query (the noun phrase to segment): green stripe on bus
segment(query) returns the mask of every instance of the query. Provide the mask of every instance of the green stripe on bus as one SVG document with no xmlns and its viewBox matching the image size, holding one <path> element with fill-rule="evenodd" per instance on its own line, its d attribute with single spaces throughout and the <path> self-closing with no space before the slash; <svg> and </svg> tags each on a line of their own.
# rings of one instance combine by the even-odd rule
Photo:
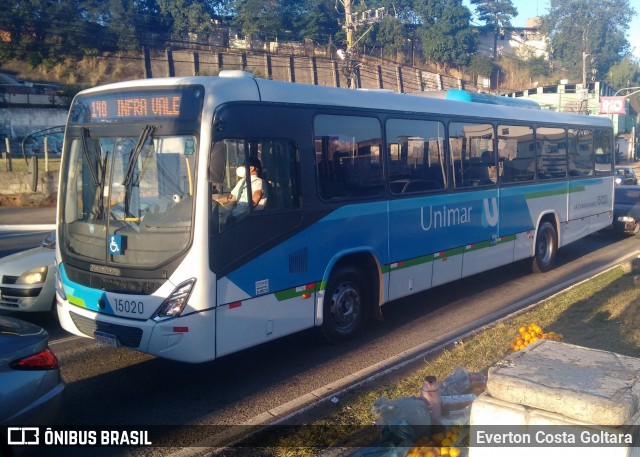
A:
<svg viewBox="0 0 640 457">
<path fill-rule="evenodd" d="M 530 199 L 542 198 L 547 197 L 572 193 L 582 192 L 587 189 L 583 186 L 574 187 L 567 189 L 562 189 L 546 191 L 529 193 L 530 194 L 525 194 L 525 199 L 529 200 Z"/>
<path fill-rule="evenodd" d="M 465 246 L 465 252 L 470 252 L 475 251 L 505 243 L 517 240 L 516 239 L 516 235 L 510 235 L 508 236 L 501 237 L 494 241 L 486 241 L 475 243 Z"/>
<path fill-rule="evenodd" d="M 305 293 L 311 293 L 319 291 L 319 282 L 309 284 L 310 288 L 307 288 L 307 285 L 299 286 L 273 293 L 278 301 L 283 301 L 302 296 Z"/>
<path fill-rule="evenodd" d="M 419 265 L 430 262 L 434 260 L 434 254 L 429 254 L 427 255 L 418 257 L 402 261 L 395 262 L 387 266 L 385 272 L 398 270 Z"/>
<path fill-rule="evenodd" d="M 438 259 L 450 257 L 464 253 L 482 249 L 508 242 L 515 241 L 518 237 L 515 235 L 509 235 L 498 238 L 495 242 L 485 241 L 466 246 L 444 251 L 442 255 L 438 254 Z M 431 254 L 422 256 L 403 261 L 394 262 L 393 264 L 388 265 L 383 268 L 383 273 L 385 273 L 415 266 L 434 261 L 436 254 Z"/>
<path fill-rule="evenodd" d="M 67 298 L 70 304 L 84 308 L 86 308 L 86 306 L 85 302 L 81 298 L 68 295 L 67 294 Z"/>
</svg>

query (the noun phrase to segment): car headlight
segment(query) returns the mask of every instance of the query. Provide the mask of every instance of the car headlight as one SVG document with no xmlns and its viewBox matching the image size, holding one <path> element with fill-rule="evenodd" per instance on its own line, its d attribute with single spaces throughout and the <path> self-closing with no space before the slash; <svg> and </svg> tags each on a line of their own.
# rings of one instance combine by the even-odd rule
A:
<svg viewBox="0 0 640 457">
<path fill-rule="evenodd" d="M 615 177 L 615 182 L 616 184 L 620 184 L 622 183 L 622 179 L 617 177 L 616 179 Z"/>
<path fill-rule="evenodd" d="M 43 283 L 46 279 L 48 268 L 47 266 L 41 266 L 39 267 L 33 268 L 25 272 L 16 280 L 16 284 L 25 284 L 27 285 Z"/>
<path fill-rule="evenodd" d="M 193 288 L 196 282 L 196 278 L 192 278 L 178 285 L 172 293 L 161 305 L 153 316 L 154 319 L 158 320 L 166 318 L 170 318 L 179 316 L 185 307 L 190 296 Z"/>
</svg>

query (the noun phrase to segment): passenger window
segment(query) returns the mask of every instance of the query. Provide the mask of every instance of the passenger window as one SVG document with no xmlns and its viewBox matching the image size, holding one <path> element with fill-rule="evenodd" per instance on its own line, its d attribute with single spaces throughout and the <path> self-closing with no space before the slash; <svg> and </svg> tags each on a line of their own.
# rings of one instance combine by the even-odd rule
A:
<svg viewBox="0 0 640 457">
<path fill-rule="evenodd" d="M 497 179 L 496 161 L 494 143 L 494 133 L 493 126 L 489 124 L 455 123 L 450 123 L 449 128 L 449 145 L 453 174 L 452 176 L 454 187 L 461 188 L 492 185 L 496 183 Z"/>
<path fill-rule="evenodd" d="M 381 147 L 382 143 L 380 125 L 378 120 L 374 118 L 350 116 L 326 115 L 317 115 L 314 121 L 316 161 L 319 191 L 321 198 L 327 200 L 341 198 L 354 198 L 375 196 L 380 194 L 384 188 L 384 183 Z"/>
<path fill-rule="evenodd" d="M 603 130 L 599 129 L 595 131 L 594 141 L 595 153 L 595 174 L 599 176 L 605 176 L 613 174 L 613 149 L 612 147 L 613 139 L 611 130 Z"/>
<path fill-rule="evenodd" d="M 440 122 L 397 119 L 390 119 L 386 124 L 387 143 L 386 147 L 389 158 L 389 181 L 390 189 L 393 194 L 399 194 L 437 190 L 446 188 L 445 152 L 444 147 L 445 133 L 444 124 Z"/>
<path fill-rule="evenodd" d="M 567 174 L 567 144 L 566 133 L 564 129 L 556 128 L 545 128 L 536 128 L 537 160 L 537 165 L 538 179 L 543 180 L 559 178 L 564 178 Z"/>
<path fill-rule="evenodd" d="M 500 125 L 497 130 L 498 138 L 499 168 L 500 181 L 503 183 L 529 182 L 534 180 L 535 176 L 535 151 L 533 139 L 533 131 L 532 127 L 511 125 Z"/>
<path fill-rule="evenodd" d="M 568 129 L 568 142 L 569 148 L 568 152 L 569 168 L 569 176 L 589 176 L 593 175 L 594 162 L 593 151 L 593 132 L 590 130 L 584 130 Z"/>
</svg>

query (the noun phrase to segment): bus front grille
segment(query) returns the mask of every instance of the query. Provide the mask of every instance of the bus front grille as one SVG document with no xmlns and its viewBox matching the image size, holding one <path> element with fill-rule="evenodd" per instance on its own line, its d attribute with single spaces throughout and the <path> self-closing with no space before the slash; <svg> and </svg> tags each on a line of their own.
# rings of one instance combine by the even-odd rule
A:
<svg viewBox="0 0 640 457">
<path fill-rule="evenodd" d="M 119 341 L 122 346 L 133 348 L 137 348 L 140 344 L 143 332 L 140 328 L 115 324 L 93 320 L 70 311 L 71 318 L 79 331 L 88 336 L 93 337 L 95 331 L 100 331 L 115 336 Z"/>
</svg>

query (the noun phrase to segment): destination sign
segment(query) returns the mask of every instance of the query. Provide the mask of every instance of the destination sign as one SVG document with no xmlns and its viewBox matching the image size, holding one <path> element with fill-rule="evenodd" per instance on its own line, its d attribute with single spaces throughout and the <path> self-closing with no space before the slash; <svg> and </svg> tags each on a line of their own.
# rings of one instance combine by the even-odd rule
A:
<svg viewBox="0 0 640 457">
<path fill-rule="evenodd" d="M 121 92 L 111 92 L 100 94 L 81 95 L 76 98 L 70 112 L 70 122 L 75 123 L 120 122 L 153 119 L 195 120 L 199 117 L 203 96 L 203 91 L 201 86 L 176 89 L 141 90 Z"/>
<path fill-rule="evenodd" d="M 109 118 L 117 117 L 118 118 L 147 117 L 180 117 L 180 110 L 181 96 L 176 96 L 168 97 L 151 97 L 143 98 L 139 97 L 131 98 L 117 98 L 114 100 L 105 99 L 92 101 L 90 105 L 92 119 Z"/>
</svg>

